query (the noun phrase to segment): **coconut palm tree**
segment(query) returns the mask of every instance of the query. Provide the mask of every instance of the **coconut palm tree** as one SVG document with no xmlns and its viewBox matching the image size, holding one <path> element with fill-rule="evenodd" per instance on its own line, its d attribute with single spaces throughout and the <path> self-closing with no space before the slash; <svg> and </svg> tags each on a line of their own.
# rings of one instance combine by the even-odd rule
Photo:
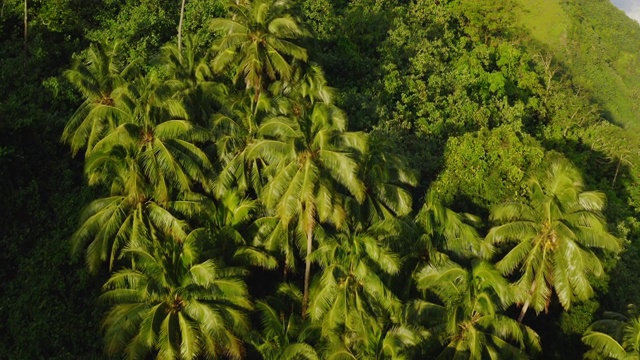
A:
<svg viewBox="0 0 640 360">
<path fill-rule="evenodd" d="M 586 300 L 594 294 L 589 279 L 589 275 L 600 276 L 603 270 L 601 261 L 594 249 L 602 249 L 614 252 L 621 251 L 620 241 L 607 231 L 606 222 L 602 214 L 606 200 L 604 193 L 593 191 L 584 191 L 584 184 L 581 175 L 574 167 L 555 161 L 550 167 L 545 177 L 541 181 L 535 178 L 530 180 L 528 198 L 522 202 L 505 203 L 494 208 L 490 217 L 496 224 L 489 232 L 486 238 L 494 244 L 517 243 L 495 266 L 504 274 L 511 274 L 517 271 L 521 276 L 517 282 L 525 297 L 521 300 L 524 304 L 519 317 L 521 321 L 530 304 L 537 313 L 547 308 L 554 290 L 563 308 L 569 309 L 572 303 L 578 300 Z"/>
<path fill-rule="evenodd" d="M 200 206 L 202 199 L 190 193 L 194 184 L 206 187 L 213 167 L 207 156 L 195 143 L 209 138 L 209 133 L 179 117 L 185 115 L 184 109 L 166 94 L 171 94 L 170 86 L 154 85 L 152 81 L 142 79 L 136 84 L 131 84 L 118 90 L 123 93 L 119 100 L 123 103 L 123 122 L 95 144 L 85 163 L 85 169 L 90 185 L 103 185 L 110 189 L 110 196 L 92 202 L 83 213 L 80 227 L 72 237 L 73 248 L 76 253 L 88 243 L 87 260 L 90 268 L 95 272 L 101 263 L 108 260 L 111 268 L 119 255 L 119 250 L 136 237 L 148 237 L 154 231 L 174 233 L 177 237 L 185 231 L 185 220 L 190 216 L 202 212 Z M 178 207 L 187 217 L 173 213 Z M 191 210 L 184 209 L 191 205 Z"/>
<path fill-rule="evenodd" d="M 266 301 L 256 301 L 256 307 L 259 312 L 262 326 L 262 330 L 256 333 L 252 342 L 264 360 L 284 360 L 305 359 L 310 360 L 319 359 L 318 353 L 312 344 L 316 344 L 318 340 L 320 327 L 307 320 L 301 318 L 291 305 L 300 306 L 302 298 L 302 294 L 300 290 L 291 284 L 281 284 L 277 292 L 278 297 L 271 297 Z M 280 301 L 284 299 L 289 301 Z"/>
<path fill-rule="evenodd" d="M 282 133 L 277 134 L 272 130 L 257 132 L 262 128 L 262 124 L 275 117 L 287 117 L 296 122 L 300 121 L 309 115 L 315 102 L 331 103 L 333 96 L 333 90 L 328 87 L 322 71 L 319 66 L 297 60 L 292 65 L 293 75 L 287 79 L 279 79 L 271 83 L 268 92 L 263 92 L 252 98 L 248 92 L 233 96 L 227 97 L 224 111 L 214 116 L 214 124 L 219 157 L 223 165 L 216 183 L 216 194 L 220 195 L 232 187 L 237 186 L 242 190 L 253 190 L 257 194 L 261 192 L 264 178 L 263 173 L 265 165 L 261 158 L 248 159 L 246 151 L 253 142 L 264 140 L 263 137 L 272 138 L 283 137 Z M 273 129 L 277 127 L 278 121 L 271 121 L 267 129 Z M 275 142 L 269 145 L 276 146 Z"/>
<path fill-rule="evenodd" d="M 225 103 L 223 111 L 213 115 L 213 129 L 216 142 L 218 156 L 220 165 L 219 174 L 214 184 L 214 192 L 217 196 L 221 196 L 226 192 L 235 187 L 244 192 L 253 191 L 257 194 L 261 191 L 264 184 L 262 173 L 265 163 L 259 158 L 247 158 L 247 149 L 262 136 L 258 132 L 263 122 L 271 116 L 274 112 L 272 100 L 266 93 L 260 95 L 254 105 L 253 100 L 247 93 L 241 93 L 234 96 L 230 96 Z"/>
<path fill-rule="evenodd" d="M 230 190 L 219 199 L 205 202 L 203 218 L 208 230 L 208 241 L 202 245 L 204 254 L 212 258 L 218 258 L 228 264 L 247 266 L 256 266 L 265 269 L 274 269 L 278 266 L 277 259 L 266 251 L 260 245 L 261 233 L 268 231 L 258 215 L 263 210 L 259 202 L 243 196 L 239 190 Z"/>
<path fill-rule="evenodd" d="M 284 117 L 276 117 L 263 124 L 260 131 L 264 139 L 255 143 L 250 150 L 250 157 L 263 159 L 269 165 L 264 172 L 269 181 L 259 196 L 266 207 L 279 221 L 271 239 L 271 247 L 284 248 L 291 224 L 296 235 L 304 242 L 302 248 L 306 249 L 305 282 L 302 308 L 305 317 L 308 300 L 314 231 L 318 223 L 329 223 L 340 229 L 346 218 L 342 190 L 350 194 L 359 202 L 364 201 L 364 186 L 358 175 L 359 166 L 356 160 L 358 155 L 366 150 L 366 141 L 363 134 L 346 131 L 346 120 L 343 113 L 333 106 L 322 103 L 316 103 L 308 115 L 296 122 Z"/>
<path fill-rule="evenodd" d="M 389 220 L 362 231 L 346 228 L 337 234 L 321 238 L 319 248 L 314 252 L 313 257 L 321 267 L 321 276 L 313 288 L 309 309 L 311 320 L 322 324 L 322 330 L 325 347 L 324 358 L 336 358 L 341 354 L 348 354 L 354 358 L 386 358 L 386 354 L 394 358 L 399 358 L 406 348 L 416 345 L 421 337 L 400 323 L 402 306 L 400 301 L 387 286 L 390 276 L 397 274 L 400 268 L 400 257 L 389 250 L 387 243 L 395 235 L 393 223 Z"/>
<path fill-rule="evenodd" d="M 124 252 L 133 259 L 134 266 L 115 272 L 106 283 L 100 299 L 112 305 L 103 322 L 105 337 L 105 351 L 111 356 L 123 352 L 131 359 L 140 359 L 152 352 L 158 359 L 195 359 L 200 356 L 211 357 L 224 356 L 239 360 L 244 352 L 242 343 L 238 336 L 248 331 L 249 323 L 246 314 L 252 307 L 245 284 L 241 278 L 246 272 L 236 268 L 226 268 L 212 260 L 199 261 L 195 244 L 200 231 L 193 231 L 181 242 L 156 240 L 152 242 L 132 242 Z"/>
<path fill-rule="evenodd" d="M 109 268 L 113 269 L 116 262 L 121 256 L 121 250 L 133 242 L 148 242 L 155 236 L 161 236 L 168 241 L 182 241 L 189 232 L 190 228 L 186 220 L 200 216 L 206 212 L 203 206 L 205 199 L 202 195 L 189 192 L 162 206 L 151 200 L 124 195 L 114 195 L 95 200 L 85 207 L 81 216 L 81 225 L 71 238 L 73 254 L 78 254 L 86 248 L 86 260 L 89 270 L 95 273 L 105 261 L 109 264 Z"/>
<path fill-rule="evenodd" d="M 415 219 L 421 233 L 420 241 L 415 244 L 420 247 L 419 253 L 424 254 L 426 248 L 425 260 L 436 262 L 447 255 L 456 257 L 469 259 L 474 257 L 488 259 L 493 255 L 494 250 L 492 245 L 481 238 L 475 228 L 481 223 L 477 216 L 467 213 L 458 213 L 446 207 L 434 191 L 430 190 L 426 194 L 425 202 Z"/>
<path fill-rule="evenodd" d="M 383 139 L 370 135 L 369 146 L 366 152 L 362 154 L 359 163 L 361 164 L 359 176 L 365 184 L 365 199 L 362 205 L 356 203 L 349 209 L 349 213 L 356 215 L 365 224 L 372 224 L 386 220 L 390 220 L 407 215 L 411 212 L 413 201 L 409 188 L 417 185 L 416 175 L 409 169 L 404 159 L 394 153 L 389 144 Z"/>
<path fill-rule="evenodd" d="M 631 306 L 629 313 L 629 317 L 615 312 L 605 312 L 603 319 L 595 321 L 584 334 L 582 338 L 583 343 L 592 348 L 584 354 L 584 359 L 636 359 L 640 358 L 640 318 Z"/>
<path fill-rule="evenodd" d="M 222 102 L 229 96 L 227 87 L 219 82 L 214 81 L 214 75 L 209 63 L 210 61 L 206 51 L 200 47 L 202 41 L 196 36 L 185 36 L 182 50 L 172 42 L 162 47 L 159 63 L 165 70 L 170 79 L 179 82 L 179 88 L 175 95 L 182 103 L 188 114 L 188 119 L 197 125 L 209 128 L 211 115 L 220 110 Z"/>
<path fill-rule="evenodd" d="M 416 275 L 415 280 L 420 291 L 437 296 L 439 303 L 422 300 L 415 301 L 407 307 L 407 317 L 425 325 L 444 347 L 438 358 L 446 359 L 476 359 L 527 358 L 527 351 L 535 352 L 540 350 L 539 338 L 534 331 L 501 313 L 515 300 L 514 289 L 491 264 L 485 261 L 473 260 L 469 270 L 449 260 L 443 260 L 436 264 L 425 265 Z"/>
<path fill-rule="evenodd" d="M 105 43 L 101 44 L 95 43 L 88 48 L 84 61 L 77 60 L 71 69 L 65 72 L 66 77 L 73 86 L 86 98 L 73 115 L 65 127 L 62 136 L 62 141 L 70 145 L 74 154 L 84 147 L 89 155 L 96 143 L 122 122 L 123 113 L 117 98 L 116 90 L 129 82 L 136 69 L 135 61 L 123 67 L 119 62 L 118 42 L 112 45 Z"/>
<path fill-rule="evenodd" d="M 397 360 L 401 360 L 412 359 L 411 350 L 423 340 L 420 333 L 410 327 L 402 325 L 392 325 L 382 328 L 370 319 L 366 319 L 372 326 L 361 331 L 363 337 L 353 336 L 353 333 L 329 333 L 324 336 L 323 341 L 323 350 L 322 355 L 324 359 L 336 360 L 341 359 L 373 359 L 380 360 L 384 359 Z"/>
<path fill-rule="evenodd" d="M 215 31 L 222 32 L 222 36 L 213 45 L 213 49 L 217 52 L 212 62 L 214 71 L 219 72 L 229 69 L 235 69 L 234 82 L 242 78 L 247 89 L 252 89 L 255 93 L 256 99 L 264 88 L 266 80 L 289 79 L 293 73 L 291 61 L 296 60 L 307 61 L 307 51 L 296 43 L 297 40 L 308 36 L 308 32 L 302 28 L 297 20 L 287 12 L 290 7 L 289 1 L 277 0 L 257 0 L 249 1 L 231 0 L 228 5 L 231 19 L 218 18 L 211 21 L 211 28 Z"/>
<path fill-rule="evenodd" d="M 105 183 L 110 187 L 118 178 L 110 178 L 112 163 L 130 158 L 135 164 L 128 167 L 130 174 L 122 179 L 141 177 L 149 184 L 150 193 L 145 195 L 162 203 L 169 201 L 172 192 L 189 192 L 195 183 L 206 187 L 210 180 L 213 166 L 207 154 L 197 145 L 211 139 L 208 131 L 186 120 L 186 112 L 180 103 L 161 94 L 169 89 L 155 89 L 150 80 L 140 79 L 140 84 L 127 86 L 123 100 L 128 103 L 126 122 L 117 127 L 95 145 L 94 150 L 97 154 L 87 160 L 86 171 L 90 179 L 90 184 Z"/>
<path fill-rule="evenodd" d="M 293 81 L 296 74 L 299 78 L 304 72 L 297 67 L 307 61 L 307 54 L 305 49 L 295 44 L 295 40 L 309 35 L 293 17 L 286 13 L 291 5 L 286 1 L 258 0 L 256 1 L 229 1 L 229 8 L 231 19 L 214 19 L 211 25 L 213 29 L 225 33 L 212 45 L 216 53 L 212 61 L 213 71 L 219 72 L 229 69 L 236 69 L 234 83 L 243 78 L 247 92 L 241 94 L 231 101 L 226 102 L 224 111 L 214 117 L 214 126 L 217 137 L 216 141 L 222 166 L 216 185 L 216 194 L 220 195 L 235 185 L 244 191 L 252 189 L 257 194 L 262 191 L 263 179 L 262 171 L 264 166 L 259 158 L 246 159 L 246 148 L 258 138 L 257 131 L 264 120 L 278 113 L 273 107 L 272 98 L 262 91 L 269 86 L 268 81 Z"/>
</svg>

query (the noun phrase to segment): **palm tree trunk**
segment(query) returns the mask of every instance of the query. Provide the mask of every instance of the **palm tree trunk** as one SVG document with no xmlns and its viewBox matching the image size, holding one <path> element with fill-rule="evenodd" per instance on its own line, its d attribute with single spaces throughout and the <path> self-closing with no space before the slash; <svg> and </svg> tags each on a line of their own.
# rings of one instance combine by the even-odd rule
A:
<svg viewBox="0 0 640 360">
<path fill-rule="evenodd" d="M 619 157 L 619 159 L 614 176 L 612 182 L 612 187 L 614 186 L 618 175 L 622 160 L 622 157 Z"/>
<path fill-rule="evenodd" d="M 255 92 L 252 105 L 253 107 L 253 114 L 254 118 L 257 116 L 258 106 L 260 95 L 261 91 L 260 88 L 256 88 L 255 91 Z"/>
<path fill-rule="evenodd" d="M 305 319 L 306 317 L 307 308 L 309 296 L 310 275 L 311 265 L 311 260 L 310 258 L 312 250 L 312 230 L 307 231 L 307 249 L 305 269 L 304 290 L 303 294 L 302 311 L 302 318 Z"/>
<path fill-rule="evenodd" d="M 186 0 L 182 0 L 180 16 L 178 30 L 178 50 L 181 51 L 182 31 L 184 15 L 185 6 Z"/>
<path fill-rule="evenodd" d="M 530 306 L 530 298 L 536 288 L 536 284 L 534 281 L 529 292 L 529 297 L 525 302 L 522 308 L 519 316 L 517 320 L 519 324 L 520 323 L 521 323 L 529 306 Z"/>
</svg>

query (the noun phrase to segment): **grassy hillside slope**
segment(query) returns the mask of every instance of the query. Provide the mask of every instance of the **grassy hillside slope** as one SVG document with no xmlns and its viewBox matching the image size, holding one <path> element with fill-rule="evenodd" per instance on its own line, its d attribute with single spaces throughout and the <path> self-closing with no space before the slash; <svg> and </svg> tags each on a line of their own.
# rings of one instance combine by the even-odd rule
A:
<svg viewBox="0 0 640 360">
<path fill-rule="evenodd" d="M 535 39 L 548 47 L 556 60 L 564 64 L 571 73 L 572 80 L 578 88 L 589 90 L 593 95 L 595 100 L 605 111 L 603 116 L 625 128 L 640 129 L 640 71 L 637 67 L 640 63 L 640 25 L 628 17 L 608 1 L 600 0 L 573 0 L 569 1 L 555 0 L 518 0 L 520 7 L 518 14 L 519 20 Z"/>
</svg>

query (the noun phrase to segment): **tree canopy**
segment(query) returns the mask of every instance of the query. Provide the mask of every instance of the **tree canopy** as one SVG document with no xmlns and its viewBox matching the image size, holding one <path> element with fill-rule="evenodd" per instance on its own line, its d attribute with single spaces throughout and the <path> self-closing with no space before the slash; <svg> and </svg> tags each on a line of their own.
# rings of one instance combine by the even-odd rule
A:
<svg viewBox="0 0 640 360">
<path fill-rule="evenodd" d="M 640 27 L 604 1 L 376 0 L 278 0 L 96 1 L 89 6 L 79 1 L 4 0 L 0 6 L 0 90 L 0 130 L 1 298 L 0 352 L 8 358 L 310 359 L 551 358 L 621 358 L 637 356 L 637 314 L 619 315 L 630 304 L 640 302 L 637 286 L 640 248 L 638 162 L 637 61 Z"/>
</svg>

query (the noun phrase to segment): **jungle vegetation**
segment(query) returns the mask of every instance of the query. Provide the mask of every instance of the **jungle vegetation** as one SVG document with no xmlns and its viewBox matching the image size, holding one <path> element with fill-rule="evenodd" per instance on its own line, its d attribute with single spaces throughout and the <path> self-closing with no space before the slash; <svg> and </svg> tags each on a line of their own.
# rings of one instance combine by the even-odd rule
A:
<svg viewBox="0 0 640 360">
<path fill-rule="evenodd" d="M 579 359 L 637 358 L 640 351 L 640 319 L 634 305 L 640 304 L 640 193 L 639 188 L 640 130 L 640 26 L 606 1 L 442 0 L 126 0 L 3 0 L 0 15 L 0 149 L 1 229 L 0 354 L 7 358 L 90 359 L 507 359 L 518 358 Z"/>
</svg>

